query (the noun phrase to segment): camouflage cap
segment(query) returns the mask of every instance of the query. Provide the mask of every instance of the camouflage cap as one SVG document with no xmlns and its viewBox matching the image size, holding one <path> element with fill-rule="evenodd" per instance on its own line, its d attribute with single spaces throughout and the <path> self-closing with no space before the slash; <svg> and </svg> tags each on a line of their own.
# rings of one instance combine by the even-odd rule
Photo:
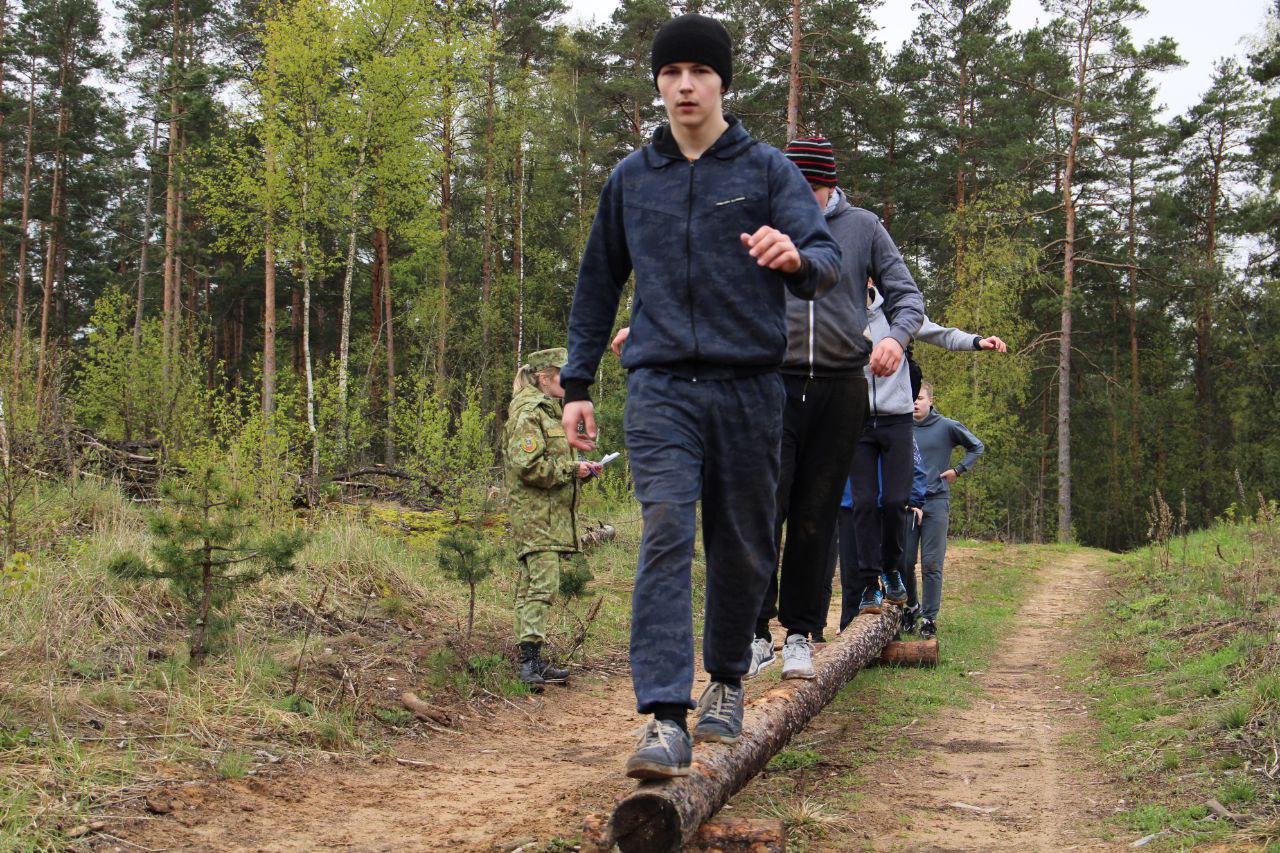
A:
<svg viewBox="0 0 1280 853">
<path fill-rule="evenodd" d="M 533 372 L 539 372 L 551 368 L 562 368 L 567 362 L 567 350 L 563 347 L 556 347 L 533 352 L 529 355 L 526 362 Z"/>
</svg>

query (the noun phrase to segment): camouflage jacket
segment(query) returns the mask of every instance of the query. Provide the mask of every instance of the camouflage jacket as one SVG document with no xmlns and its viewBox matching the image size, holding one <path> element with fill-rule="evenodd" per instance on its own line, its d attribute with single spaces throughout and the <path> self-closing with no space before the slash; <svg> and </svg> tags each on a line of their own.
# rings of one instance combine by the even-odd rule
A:
<svg viewBox="0 0 1280 853">
<path fill-rule="evenodd" d="M 562 405 L 560 401 L 544 394 L 534 386 L 518 393 L 510 403 L 505 435 L 505 475 L 508 492 L 508 514 L 519 557 L 535 551 L 575 552 L 579 549 L 576 523 L 576 503 L 578 484 L 576 455 L 569 445 L 561 423 Z"/>
</svg>

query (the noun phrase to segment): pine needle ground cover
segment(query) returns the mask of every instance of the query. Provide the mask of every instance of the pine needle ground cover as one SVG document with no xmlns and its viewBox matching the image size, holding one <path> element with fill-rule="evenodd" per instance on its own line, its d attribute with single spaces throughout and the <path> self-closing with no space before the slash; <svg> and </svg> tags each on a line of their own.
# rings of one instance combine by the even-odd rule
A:
<svg viewBox="0 0 1280 853">
<path fill-rule="evenodd" d="M 1156 835 L 1150 845 L 1175 849 L 1210 840 L 1243 843 L 1254 849 L 1280 850 L 1280 627 L 1280 531 L 1274 502 L 1243 518 L 1236 512 L 1208 530 L 1184 533 L 1162 501 L 1153 512 L 1153 545 L 1114 560 L 1107 603 L 1087 632 L 1095 641 L 1075 665 L 1078 682 L 1094 699 L 1098 751 L 1115 775 L 1123 779 L 1131 793 L 1116 822 L 1129 830 Z M 1214 799 L 1230 817 L 1214 814 L 1209 801 Z"/>
<path fill-rule="evenodd" d="M 310 533 L 289 574 L 267 577 L 241 591 L 201 667 L 190 665 L 188 607 L 166 579 L 140 583 L 113 575 L 107 567 L 121 553 L 147 554 L 153 543 L 146 516 L 112 491 L 86 487 L 41 498 L 50 518 L 47 540 L 0 575 L 0 850 L 60 849 L 104 816 L 138 812 L 138 800 L 166 784 L 188 780 L 233 779 L 303 762 L 389 751 L 402 738 L 425 737 L 483 715 L 524 693 L 512 666 L 511 605 L 516 579 L 501 517 L 484 520 L 484 533 L 503 555 L 476 589 L 473 637 L 465 639 L 472 590 L 437 567 L 436 541 L 454 522 L 440 513 L 414 513 L 390 507 L 330 506 L 294 520 Z M 578 670 L 615 666 L 625 657 L 627 617 L 640 525 L 623 523 L 627 512 L 600 505 L 593 508 L 618 524 L 618 539 L 591 552 L 588 563 L 592 577 L 576 598 L 553 605 L 549 643 L 553 655 L 569 653 Z M 438 715 L 435 721 L 413 716 L 399 699 L 411 690 Z M 595 618 L 584 632 L 588 614 L 598 599 Z"/>
</svg>

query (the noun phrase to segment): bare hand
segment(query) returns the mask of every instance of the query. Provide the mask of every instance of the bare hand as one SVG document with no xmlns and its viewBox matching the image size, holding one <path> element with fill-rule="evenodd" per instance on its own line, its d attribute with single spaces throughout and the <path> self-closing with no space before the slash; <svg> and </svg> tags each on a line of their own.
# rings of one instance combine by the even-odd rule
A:
<svg viewBox="0 0 1280 853">
<path fill-rule="evenodd" d="M 620 357 L 623 344 L 625 343 L 629 336 L 629 326 L 620 329 L 613 339 L 610 346 L 614 354 Z"/>
<path fill-rule="evenodd" d="M 578 466 L 577 477 L 584 479 L 593 476 L 598 476 L 603 467 L 600 463 L 588 461 L 579 461 Z"/>
<path fill-rule="evenodd" d="M 802 267 L 799 253 L 789 236 L 769 226 L 762 226 L 752 236 L 742 232 L 740 239 L 744 246 L 748 248 L 750 256 L 756 259 L 758 265 L 784 273 L 795 273 Z"/>
<path fill-rule="evenodd" d="M 873 374 L 880 377 L 886 377 L 892 375 L 898 368 L 903 356 L 903 349 L 900 343 L 892 338 L 886 337 L 876 344 L 870 359 L 870 366 Z"/>
<path fill-rule="evenodd" d="M 990 336 L 979 341 L 979 348 L 983 350 L 995 350 L 1001 353 L 1007 353 L 1007 344 L 1001 338 L 994 336 Z"/>
<path fill-rule="evenodd" d="M 589 452 L 594 450 L 597 431 L 594 415 L 593 403 L 585 400 L 570 403 L 565 406 L 562 418 L 562 424 L 569 444 L 576 449 Z M 581 424 L 586 435 L 580 435 L 579 430 Z"/>
<path fill-rule="evenodd" d="M 940 475 L 941 479 L 945 481 L 949 484 L 953 484 L 958 478 L 958 473 L 953 469 L 948 469 Z"/>
<path fill-rule="evenodd" d="M 915 525 L 918 527 L 922 525 L 923 521 L 923 512 L 922 508 L 916 507 L 911 507 L 909 508 L 915 519 Z"/>
</svg>

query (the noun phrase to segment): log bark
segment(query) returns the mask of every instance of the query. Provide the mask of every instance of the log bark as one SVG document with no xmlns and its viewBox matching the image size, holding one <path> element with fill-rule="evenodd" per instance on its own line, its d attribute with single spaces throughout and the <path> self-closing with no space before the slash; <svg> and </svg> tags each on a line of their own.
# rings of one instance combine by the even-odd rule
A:
<svg viewBox="0 0 1280 853">
<path fill-rule="evenodd" d="M 880 655 L 879 663 L 883 665 L 910 666 L 936 666 L 938 662 L 938 642 L 935 638 L 929 640 L 908 642 L 894 641 L 888 643 Z"/>
<path fill-rule="evenodd" d="M 902 609 L 888 605 L 881 614 L 857 617 L 838 637 L 814 653 L 815 677 L 811 680 L 782 682 L 748 703 L 741 739 L 734 745 L 710 744 L 697 746 L 691 774 L 678 779 L 644 783 L 618 803 L 609 821 L 608 849 L 615 845 L 624 853 L 674 851 L 691 842 L 700 827 L 767 765 L 770 759 L 836 696 L 837 692 L 863 668 L 877 660 L 897 629 Z"/>
<path fill-rule="evenodd" d="M 782 820 L 768 820 L 731 817 L 720 817 L 705 824 L 699 829 L 686 849 L 708 853 L 783 853 L 785 849 L 785 827 Z M 582 853 L 603 853 L 607 852 L 608 815 L 597 814 L 588 816 L 585 822 L 582 843 Z"/>
</svg>

